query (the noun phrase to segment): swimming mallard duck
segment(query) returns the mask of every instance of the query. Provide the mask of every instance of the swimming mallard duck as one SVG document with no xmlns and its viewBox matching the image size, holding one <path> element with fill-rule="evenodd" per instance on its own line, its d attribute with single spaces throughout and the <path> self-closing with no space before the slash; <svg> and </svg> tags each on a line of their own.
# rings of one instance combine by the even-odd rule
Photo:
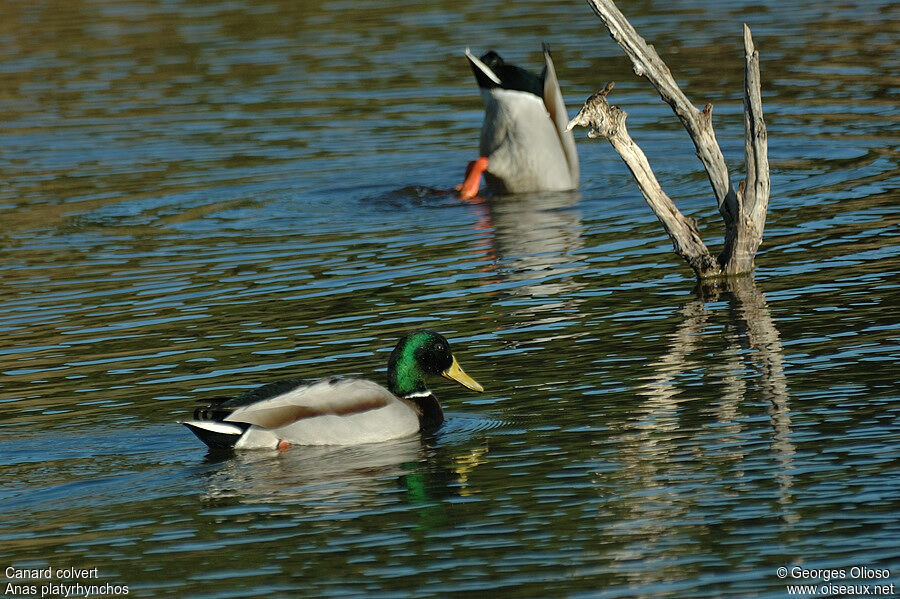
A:
<svg viewBox="0 0 900 599">
<path fill-rule="evenodd" d="M 364 379 L 329 378 L 313 381 L 295 379 L 272 383 L 249 391 L 230 399 L 213 400 L 208 406 L 196 409 L 193 421 L 182 422 L 212 449 L 283 448 L 291 444 L 314 445 L 351 445 L 389 440 L 412 434 L 420 430 L 433 431 L 445 420 L 440 404 L 425 382 L 425 376 L 442 375 L 478 392 L 484 391 L 482 386 L 464 372 L 451 352 L 449 342 L 442 335 L 429 331 L 418 331 L 401 338 L 389 357 L 387 376 L 388 388 Z"/>
<path fill-rule="evenodd" d="M 570 190 L 579 187 L 579 162 L 573 134 L 567 130 L 568 116 L 550 53 L 545 46 L 544 51 L 545 67 L 541 77 L 506 62 L 493 50 L 477 58 L 467 49 L 466 54 L 484 100 L 485 112 L 480 139 L 480 157 L 469 164 L 464 182 L 457 188 L 463 200 L 477 195 L 482 173 L 489 189 L 498 193 L 515 193 Z"/>
</svg>

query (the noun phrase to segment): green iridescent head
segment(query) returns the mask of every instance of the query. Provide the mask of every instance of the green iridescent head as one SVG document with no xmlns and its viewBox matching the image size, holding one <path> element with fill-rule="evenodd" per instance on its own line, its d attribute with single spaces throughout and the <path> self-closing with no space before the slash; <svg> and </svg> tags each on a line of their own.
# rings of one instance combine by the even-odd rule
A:
<svg viewBox="0 0 900 599">
<path fill-rule="evenodd" d="M 387 374 L 389 391 L 400 397 L 429 392 L 425 377 L 440 375 L 455 381 L 468 388 L 480 392 L 484 388 L 462 370 L 452 353 L 447 339 L 437 333 L 430 331 L 416 331 L 400 339 L 390 356 Z"/>
</svg>

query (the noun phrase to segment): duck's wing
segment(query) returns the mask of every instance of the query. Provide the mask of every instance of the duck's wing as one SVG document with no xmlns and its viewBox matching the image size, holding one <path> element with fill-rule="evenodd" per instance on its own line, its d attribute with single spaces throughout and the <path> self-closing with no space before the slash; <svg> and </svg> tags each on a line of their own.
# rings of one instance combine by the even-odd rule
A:
<svg viewBox="0 0 900 599">
<path fill-rule="evenodd" d="M 548 47 L 544 46 L 543 50 L 545 62 L 545 68 L 543 74 L 543 100 L 551 119 L 554 123 L 559 140 L 564 152 L 573 186 L 577 186 L 580 175 L 579 161 L 573 134 L 566 129 L 569 120 L 565 102 L 559 84 L 550 52 Z"/>
<path fill-rule="evenodd" d="M 390 391 L 374 382 L 362 379 L 347 379 L 331 378 L 312 382 L 296 381 L 292 384 L 286 382 L 279 388 L 276 383 L 254 390 L 255 400 L 248 402 L 246 397 L 242 405 L 228 406 L 231 412 L 221 419 L 225 422 L 242 423 L 270 429 L 279 429 L 303 420 L 327 415 L 348 416 L 378 409 L 400 401 Z"/>
<path fill-rule="evenodd" d="M 314 384 L 318 380 L 287 379 L 266 384 L 242 393 L 236 396 L 220 396 L 209 398 L 197 399 L 207 404 L 197 408 L 194 412 L 195 420 L 212 421 L 222 421 L 239 408 L 277 397 L 302 386 Z"/>
</svg>

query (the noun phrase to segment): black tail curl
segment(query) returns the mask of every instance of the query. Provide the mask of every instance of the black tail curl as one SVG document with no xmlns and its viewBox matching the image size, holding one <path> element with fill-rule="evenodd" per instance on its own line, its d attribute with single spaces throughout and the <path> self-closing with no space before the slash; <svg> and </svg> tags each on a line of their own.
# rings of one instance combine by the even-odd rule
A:
<svg viewBox="0 0 900 599">
<path fill-rule="evenodd" d="M 245 423 L 230 423 L 239 428 L 241 432 L 226 433 L 210 430 L 193 424 L 189 422 L 182 423 L 212 450 L 232 450 L 237 442 L 250 425 Z"/>
</svg>

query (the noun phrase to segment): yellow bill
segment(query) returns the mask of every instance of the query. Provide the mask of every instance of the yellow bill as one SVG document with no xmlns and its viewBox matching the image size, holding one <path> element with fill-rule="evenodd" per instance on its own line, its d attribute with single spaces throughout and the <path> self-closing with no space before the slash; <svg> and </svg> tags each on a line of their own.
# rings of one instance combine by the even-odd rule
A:
<svg viewBox="0 0 900 599">
<path fill-rule="evenodd" d="M 446 370 L 442 372 L 442 375 L 447 378 L 453 380 L 470 389 L 479 392 L 483 392 L 483 387 L 462 370 L 454 356 L 451 366 Z"/>
</svg>

